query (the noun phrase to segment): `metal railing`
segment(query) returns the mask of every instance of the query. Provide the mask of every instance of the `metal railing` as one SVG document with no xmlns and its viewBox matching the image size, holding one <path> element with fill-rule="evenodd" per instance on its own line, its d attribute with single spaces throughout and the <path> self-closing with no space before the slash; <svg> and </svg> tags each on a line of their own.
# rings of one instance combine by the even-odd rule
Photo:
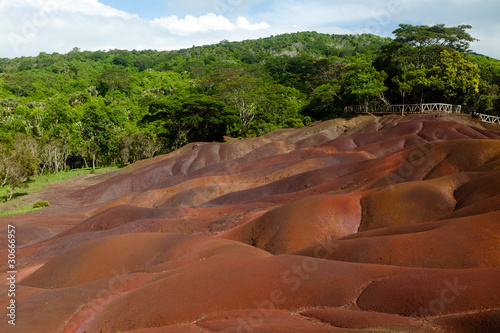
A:
<svg viewBox="0 0 500 333">
<path fill-rule="evenodd" d="M 456 105 L 441 103 L 425 103 L 421 104 L 410 104 L 388 105 L 365 106 L 361 105 L 354 105 L 345 107 L 345 113 L 366 113 L 368 112 L 374 114 L 402 114 L 427 113 L 436 112 L 457 113 L 461 113 L 462 107 L 461 105 Z"/>
<path fill-rule="evenodd" d="M 500 123 L 500 117 L 489 115 L 477 113 L 475 113 L 473 114 L 477 116 L 482 120 L 480 121 L 491 123 Z"/>
</svg>

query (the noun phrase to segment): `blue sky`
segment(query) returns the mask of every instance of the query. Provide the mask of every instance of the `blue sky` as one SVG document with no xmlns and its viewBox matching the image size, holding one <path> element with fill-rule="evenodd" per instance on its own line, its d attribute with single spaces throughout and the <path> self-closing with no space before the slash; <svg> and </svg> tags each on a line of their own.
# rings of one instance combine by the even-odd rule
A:
<svg viewBox="0 0 500 333">
<path fill-rule="evenodd" d="M 152 20 L 156 18 L 164 16 L 168 16 L 175 12 L 179 15 L 184 16 L 189 13 L 182 13 L 175 8 L 169 5 L 169 1 L 157 0 L 144 0 L 140 1 L 122 0 L 109 0 L 103 1 L 101 0 L 100 2 L 111 7 L 122 10 L 126 12 L 138 14 L 142 19 Z"/>
<path fill-rule="evenodd" d="M 267 0 L 144 0 L 140 1 L 122 0 L 0 0 L 0 57 L 34 56 L 41 52 L 54 53 L 67 53 L 76 46 L 84 50 L 135 49 L 170 50 L 215 43 L 225 39 L 236 41 L 270 36 L 283 33 L 312 30 L 332 34 L 348 34 L 371 33 L 387 36 L 402 23 L 431 25 L 441 23 L 451 26 L 470 24 L 474 28 L 468 32 L 480 40 L 472 45 L 473 51 L 500 59 L 500 1 L 496 0 Z"/>
</svg>

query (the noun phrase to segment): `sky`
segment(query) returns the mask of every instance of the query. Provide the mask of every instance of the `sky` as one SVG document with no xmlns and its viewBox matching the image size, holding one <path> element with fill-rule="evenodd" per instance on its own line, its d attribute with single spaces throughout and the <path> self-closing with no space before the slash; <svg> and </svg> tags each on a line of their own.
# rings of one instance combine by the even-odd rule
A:
<svg viewBox="0 0 500 333">
<path fill-rule="evenodd" d="M 138 50 L 171 50 L 217 43 L 223 40 L 238 41 L 301 31 L 315 31 L 332 34 L 350 34 L 369 33 L 392 37 L 392 32 L 402 23 L 417 25 L 444 24 L 448 26 L 467 24 L 474 28 L 467 31 L 480 41 L 472 43 L 471 50 L 500 60 L 500 1 L 496 0 L 267 0 L 143 0 L 139 1 L 125 0 L 0 0 L 0 58 L 27 56 L 36 56 L 41 52 L 52 53 L 56 52 L 64 54 L 76 47 L 90 51 L 115 49 Z"/>
</svg>

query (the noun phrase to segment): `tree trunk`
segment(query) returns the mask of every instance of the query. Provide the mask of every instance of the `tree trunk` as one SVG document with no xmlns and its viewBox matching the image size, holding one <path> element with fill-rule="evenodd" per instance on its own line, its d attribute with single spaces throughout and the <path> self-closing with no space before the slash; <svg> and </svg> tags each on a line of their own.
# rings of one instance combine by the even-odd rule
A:
<svg viewBox="0 0 500 333">
<path fill-rule="evenodd" d="M 403 99 L 402 112 L 402 116 L 404 116 L 405 102 L 405 95 L 404 91 L 402 95 Z"/>
<path fill-rule="evenodd" d="M 5 169 L 5 174 L 4 181 L 3 179 L 1 186 L 0 184 L 0 188 L 1 188 L 9 182 L 9 176 L 11 172 L 11 170 L 9 166 L 7 164 L 7 167 Z"/>
<path fill-rule="evenodd" d="M 6 198 L 6 201 L 10 201 L 12 199 L 13 195 L 13 189 L 9 187 L 9 193 Z"/>
<path fill-rule="evenodd" d="M 62 157 L 59 154 L 59 150 L 56 146 L 56 148 L 54 148 L 54 157 L 55 169 L 55 173 L 59 173 L 61 162 L 60 158 Z"/>
</svg>

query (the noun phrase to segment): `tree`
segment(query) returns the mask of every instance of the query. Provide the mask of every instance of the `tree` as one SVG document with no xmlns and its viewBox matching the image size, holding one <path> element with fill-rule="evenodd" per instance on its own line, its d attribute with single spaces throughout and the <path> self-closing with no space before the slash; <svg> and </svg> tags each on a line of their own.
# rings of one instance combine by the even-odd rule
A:
<svg viewBox="0 0 500 333">
<path fill-rule="evenodd" d="M 310 94 L 308 103 L 304 107 L 301 112 L 302 114 L 310 117 L 316 120 L 322 120 L 338 116 L 342 111 L 340 104 L 342 96 L 340 90 L 341 88 L 338 82 L 324 84 L 318 87 Z"/>
<path fill-rule="evenodd" d="M 439 24 L 432 26 L 423 25 L 415 26 L 407 24 L 400 24 L 398 29 L 393 31 L 396 37 L 393 42 L 393 43 L 402 45 L 407 44 L 421 50 L 433 46 L 440 46 L 444 48 L 452 49 L 461 52 L 465 52 L 469 50 L 469 43 L 477 40 L 465 31 L 473 27 L 469 25 L 461 25 L 454 27 L 447 27 L 443 24 Z"/>
<path fill-rule="evenodd" d="M 393 77 L 392 81 L 396 83 L 400 93 L 403 99 L 403 105 L 407 102 L 418 104 L 424 102 L 425 96 L 430 90 L 430 87 L 433 85 L 432 78 L 429 77 L 429 70 L 423 69 L 419 69 L 410 71 L 401 74 L 401 77 L 397 76 Z"/>
<path fill-rule="evenodd" d="M 239 118 L 239 124 L 233 124 L 238 126 L 234 126 L 239 136 L 246 136 L 247 133 L 258 112 L 258 107 L 262 100 L 265 93 L 265 88 L 266 84 L 264 80 L 260 78 L 256 78 L 244 73 L 242 68 L 225 67 L 220 69 L 220 71 L 209 76 L 202 82 L 202 86 L 209 87 L 208 92 L 217 96 L 222 100 L 230 107 L 235 109 Z"/>
<path fill-rule="evenodd" d="M 102 100 L 88 102 L 84 108 L 84 115 L 82 120 L 83 134 L 82 132 L 83 138 L 86 142 L 85 149 L 92 160 L 92 168 L 95 169 L 98 155 L 106 159 L 110 157 L 110 153 L 112 149 L 112 137 L 114 133 L 113 125 L 105 110 Z"/>
<path fill-rule="evenodd" d="M 154 63 L 150 56 L 149 56 L 145 54 L 140 54 L 134 62 L 134 66 L 140 71 L 144 71 L 150 69 L 153 65 Z"/>
<path fill-rule="evenodd" d="M 149 108 L 149 114 L 143 118 L 142 123 L 153 123 L 156 129 L 156 133 L 164 138 L 168 144 L 172 149 L 176 149 L 190 142 L 197 141 L 221 141 L 226 133 L 228 124 L 231 122 L 231 112 L 227 109 L 223 103 L 214 98 L 199 94 L 183 95 L 179 94 L 161 98 L 156 98 L 153 96 L 145 96 L 141 102 Z"/>
<path fill-rule="evenodd" d="M 143 132 L 137 132 L 132 134 L 130 138 L 131 142 L 131 153 L 133 162 L 144 159 L 154 157 L 157 152 L 161 150 L 161 145 L 158 140 L 156 135 L 150 135 Z"/>
<path fill-rule="evenodd" d="M 448 102 L 456 104 L 465 104 L 473 98 L 479 91 L 480 78 L 478 66 L 466 59 L 457 51 L 442 50 L 438 64 L 431 69 L 432 81 L 437 90 L 441 91 L 443 99 Z"/>
<path fill-rule="evenodd" d="M 382 47 L 382 51 L 378 61 L 379 63 L 386 59 L 385 68 L 393 68 L 400 71 L 405 71 L 423 69 L 429 69 L 439 61 L 440 53 L 444 50 L 454 50 L 460 52 L 467 52 L 470 43 L 476 40 L 464 30 L 473 28 L 468 25 L 462 25 L 455 27 L 446 27 L 442 24 L 435 25 L 430 27 L 425 25 L 416 26 L 405 24 L 400 24 L 399 28 L 393 31 L 396 37 L 392 42 L 387 45 Z"/>
<path fill-rule="evenodd" d="M 118 138 L 118 142 L 117 149 L 118 147 L 117 156 L 117 160 L 119 164 L 125 164 L 129 162 L 131 155 L 131 149 L 132 141 L 130 133 L 122 132 Z"/>
<path fill-rule="evenodd" d="M 446 27 L 442 24 L 431 26 L 422 25 L 416 26 L 405 24 L 401 24 L 398 29 L 393 31 L 396 37 L 391 43 L 382 47 L 382 51 L 374 63 L 377 69 L 383 69 L 389 74 L 386 83 L 390 90 L 391 99 L 400 99 L 396 96 L 401 95 L 404 104 L 407 97 L 415 103 L 421 103 L 430 98 L 434 101 L 443 100 L 456 103 L 465 103 L 477 89 L 477 71 L 470 62 L 466 62 L 460 52 L 467 52 L 470 42 L 477 40 L 465 31 L 472 27 L 468 25 L 460 25 L 456 27 Z M 466 78 L 472 80 L 472 86 L 468 86 L 462 79 Z M 458 60 L 457 67 L 451 63 Z M 458 73 L 461 83 L 456 81 Z M 466 70 L 471 70 L 470 75 L 466 74 Z"/>
<path fill-rule="evenodd" d="M 258 101 L 258 105 L 259 109 L 257 113 L 257 118 L 254 123 L 256 126 L 260 126 L 262 122 L 268 123 L 268 124 L 277 128 L 287 127 L 289 123 L 288 120 L 301 118 L 300 111 L 304 104 L 304 95 L 294 88 L 272 83 L 266 82 L 258 89 L 261 96 Z M 261 135 L 265 133 L 257 133 Z"/>
<path fill-rule="evenodd" d="M 45 138 L 40 144 L 40 148 L 41 170 L 42 174 L 46 169 L 53 173 L 58 173 L 66 158 L 67 158 L 61 141 L 56 139 L 51 139 Z"/>
<path fill-rule="evenodd" d="M 345 68 L 350 71 L 342 77 L 341 84 L 341 89 L 342 99 L 346 102 L 352 104 L 356 103 L 365 106 L 366 111 L 368 112 L 368 106 L 371 101 L 378 99 L 385 102 L 384 92 L 388 89 L 384 84 L 386 76 L 385 72 L 379 72 L 372 66 L 364 60 L 358 58 Z"/>
<path fill-rule="evenodd" d="M 15 138 L 13 144 L 13 149 L 10 150 L 0 145 L 0 188 L 7 185 L 9 189 L 9 193 L 7 196 L 7 201 L 12 199 L 15 189 L 27 187 L 27 184 L 31 176 L 36 175 L 38 168 L 39 161 L 36 141 L 32 138 L 23 134 L 18 134 Z"/>
<path fill-rule="evenodd" d="M 124 67 L 128 67 L 132 66 L 133 62 L 133 58 L 131 53 L 129 51 L 119 50 L 115 50 L 111 52 L 115 53 L 114 54 L 113 61 L 112 61 L 114 65 L 122 66 Z"/>
<path fill-rule="evenodd" d="M 104 96 L 108 92 L 119 91 L 124 93 L 128 93 L 132 86 L 132 81 L 128 74 L 124 69 L 118 68 L 109 68 L 102 73 L 98 78 L 97 89 L 100 95 Z"/>
<path fill-rule="evenodd" d="M 48 134 L 52 137 L 58 137 L 62 129 L 70 129 L 72 125 L 77 119 L 77 114 L 74 109 L 71 108 L 68 102 L 68 99 L 66 99 L 61 96 L 56 97 L 52 98 L 47 102 L 43 119 L 43 127 Z"/>
<path fill-rule="evenodd" d="M 34 82 L 36 78 L 34 75 L 10 75 L 4 77 L 5 85 L 7 89 L 17 97 L 24 97 L 29 96 L 35 93 L 36 89 Z"/>
</svg>

